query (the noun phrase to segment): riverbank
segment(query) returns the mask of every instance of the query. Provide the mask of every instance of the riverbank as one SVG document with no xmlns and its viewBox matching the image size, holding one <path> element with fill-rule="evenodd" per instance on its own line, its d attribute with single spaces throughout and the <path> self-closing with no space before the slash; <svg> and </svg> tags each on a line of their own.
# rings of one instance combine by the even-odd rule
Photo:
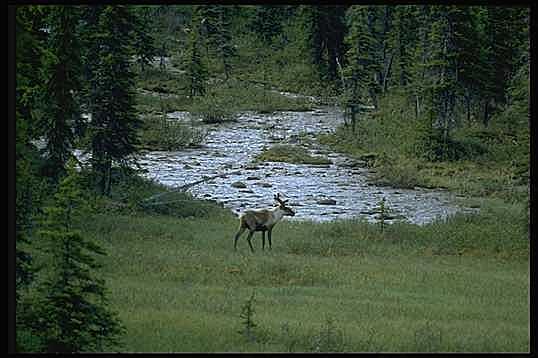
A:
<svg viewBox="0 0 538 358">
<path fill-rule="evenodd" d="M 252 255 L 244 239 L 239 241 L 237 253 L 233 251 L 233 236 L 237 228 L 237 218 L 217 204 L 205 201 L 194 201 L 181 193 L 161 200 L 179 202 L 158 206 L 108 205 L 116 211 L 95 214 L 81 225 L 82 231 L 105 245 L 109 254 L 105 261 L 104 276 L 110 289 L 111 307 L 118 312 L 126 328 L 122 351 L 129 352 L 270 352 L 333 351 L 504 352 L 527 351 L 529 342 L 529 280 L 527 227 L 519 206 L 507 207 L 505 203 L 490 200 L 477 215 L 462 215 L 420 226 L 402 223 L 384 227 L 363 221 L 348 220 L 325 223 L 282 221 L 273 231 L 273 251 L 262 251 L 258 233 L 253 241 L 256 252 Z M 256 324 L 251 340 L 241 333 L 244 328 L 240 314 L 252 294 L 254 294 L 252 321 Z M 159 188 L 139 182 L 126 191 L 145 198 L 159 192 Z M 121 204 L 129 203 L 124 195 Z"/>
<path fill-rule="evenodd" d="M 424 124 L 429 122 L 423 118 L 416 118 L 412 107 L 408 106 L 404 96 L 397 94 L 385 96 L 381 101 L 379 110 L 361 115 L 354 133 L 350 127 L 340 126 L 336 131 L 318 136 L 318 140 L 332 149 L 358 159 L 365 155 L 369 156 L 368 164 L 377 174 L 372 178 L 376 184 L 404 188 L 412 188 L 417 186 L 429 188 L 444 188 L 458 195 L 470 198 L 475 197 L 485 197 L 498 198 L 508 202 L 518 202 L 527 203 L 529 199 L 529 185 L 530 141 L 528 124 L 524 120 L 527 115 L 525 103 L 516 102 L 494 115 L 490 125 L 486 128 L 480 123 L 469 124 L 464 128 L 454 130 L 445 144 L 439 134 Z M 510 124 L 504 117 L 516 115 L 517 119 Z"/>
<path fill-rule="evenodd" d="M 255 254 L 251 254 L 243 236 L 236 253 L 233 249 L 233 237 L 237 228 L 237 216 L 214 201 L 192 199 L 192 195 L 176 192 L 159 196 L 166 188 L 140 178 L 128 177 L 114 183 L 111 198 L 97 202 L 92 214 L 75 224 L 80 232 L 102 244 L 109 254 L 102 260 L 111 309 L 117 312 L 126 330 L 119 350 L 123 352 L 306 352 L 336 351 L 381 352 L 524 352 L 529 350 L 529 253 L 528 222 L 524 205 L 490 198 L 478 201 L 481 211 L 471 214 L 460 214 L 421 225 L 398 223 L 383 226 L 359 220 L 341 220 L 323 223 L 285 220 L 274 227 L 272 251 L 261 251 L 260 234 L 254 237 Z M 251 296 L 252 320 L 256 325 L 249 338 L 242 333 L 245 328 L 241 315 Z M 22 344 L 29 344 L 23 332 L 19 332 Z"/>
<path fill-rule="evenodd" d="M 106 206 L 109 212 L 95 214 L 81 226 L 82 231 L 104 243 L 110 255 L 104 260 L 106 278 L 111 291 L 111 305 L 119 314 L 126 327 L 122 352 L 302 352 L 333 351 L 400 352 L 523 352 L 529 349 L 529 325 L 528 208 L 522 200 L 507 201 L 505 195 L 490 195 L 484 181 L 473 182 L 472 178 L 479 175 L 475 166 L 464 167 L 464 162 L 409 165 L 402 157 L 390 156 L 390 165 L 379 160 L 379 151 L 354 145 L 350 134 L 322 132 L 321 144 L 346 152 L 356 161 L 348 161 L 333 153 L 328 156 L 335 166 L 307 170 L 294 164 L 274 162 L 251 163 L 256 154 L 284 139 L 300 146 L 305 138 L 318 150 L 315 138 L 319 138 L 320 121 L 333 121 L 336 115 L 318 110 L 301 113 L 283 112 L 273 114 L 247 113 L 234 122 L 228 122 L 207 132 L 205 147 L 172 152 L 154 152 L 142 161 L 148 177 L 173 186 L 215 175 L 241 171 L 192 188 L 193 194 L 214 200 L 195 200 L 189 194 L 173 193 L 146 202 L 142 199 L 157 195 L 165 188 L 139 182 L 117 187 L 116 198 Z M 421 225 L 399 222 L 381 227 L 380 223 L 351 219 L 323 222 L 283 220 L 273 232 L 273 250 L 262 252 L 258 233 L 253 241 L 256 252 L 251 255 L 243 237 L 234 253 L 233 236 L 237 228 L 237 218 L 229 208 L 239 208 L 247 202 L 269 205 L 274 191 L 289 190 L 298 177 L 316 179 L 315 192 L 323 192 L 325 180 L 330 188 L 339 187 L 361 192 L 350 179 L 364 175 L 365 166 L 376 175 L 372 180 L 384 185 L 445 187 L 458 193 L 461 201 L 480 211 L 439 217 Z M 425 197 L 410 199 L 400 195 L 408 189 L 367 186 L 372 190 L 358 199 L 347 195 L 353 202 L 369 201 L 374 205 L 384 196 L 400 197 L 414 209 L 429 200 Z M 256 325 L 249 338 L 241 333 L 245 329 L 241 315 L 251 296 L 252 320 Z M 302 214 L 316 207 L 317 197 L 305 198 L 292 196 L 292 202 Z M 221 189 L 240 201 L 221 200 Z M 247 153 L 243 151 L 246 137 L 254 142 Z M 188 107 L 171 106 L 163 112 L 184 110 Z M 339 181 L 329 173 L 341 176 L 342 170 L 350 173 Z M 467 190 L 458 175 L 473 183 Z M 234 188 L 230 184 L 241 180 L 247 186 Z M 301 182 L 295 186 L 305 193 L 308 186 Z M 433 211 L 429 208 L 415 210 L 421 215 Z M 334 217 L 346 217 L 331 206 Z M 454 166 L 462 166 L 462 170 L 450 172 Z M 442 185 L 443 179 L 454 186 Z M 430 169 L 429 176 L 420 170 Z"/>
<path fill-rule="evenodd" d="M 460 212 L 471 212 L 475 209 L 454 203 L 453 198 L 446 191 L 421 188 L 400 189 L 371 182 L 374 174 L 364 162 L 350 159 L 347 155 L 334 152 L 315 139 L 321 133 L 330 133 L 342 123 L 341 113 L 335 107 L 322 107 L 313 111 L 303 112 L 288 111 L 265 114 L 254 112 L 244 112 L 234 121 L 217 124 L 203 124 L 198 127 L 207 134 L 202 147 L 181 150 L 144 152 L 139 157 L 139 163 L 146 171 L 145 176 L 171 187 L 179 186 L 208 177 L 216 177 L 191 188 L 190 192 L 196 197 L 216 200 L 236 212 L 241 212 L 248 208 L 272 206 L 272 197 L 277 191 L 288 198 L 298 213 L 293 220 L 306 220 L 325 221 L 361 217 L 373 222 L 378 221 L 377 207 L 384 198 L 392 213 L 388 221 L 406 220 L 412 223 L 422 224 Z M 189 120 L 185 112 L 175 112 L 168 115 L 171 119 L 182 123 Z M 274 151 L 282 147 L 286 151 Z M 304 158 L 312 158 L 306 164 Z"/>
</svg>

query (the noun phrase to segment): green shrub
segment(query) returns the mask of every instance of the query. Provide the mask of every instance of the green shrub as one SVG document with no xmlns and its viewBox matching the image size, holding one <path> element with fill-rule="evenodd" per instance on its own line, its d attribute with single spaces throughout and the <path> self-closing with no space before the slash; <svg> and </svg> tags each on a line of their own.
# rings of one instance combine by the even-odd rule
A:
<svg viewBox="0 0 538 358">
<path fill-rule="evenodd" d="M 451 137 L 443 138 L 443 133 L 439 130 L 432 130 L 421 138 L 419 139 L 424 142 L 419 146 L 421 149 L 421 153 L 416 153 L 430 161 L 453 161 L 478 159 L 482 156 L 487 153 L 487 148 L 482 142 L 472 137 L 466 137 L 459 139 Z"/>
<path fill-rule="evenodd" d="M 202 97 L 196 97 L 189 108 L 189 111 L 194 117 L 202 119 L 203 122 L 208 123 L 219 123 L 233 119 L 235 112 L 233 106 L 230 106 L 227 96 L 221 96 L 212 92 Z"/>
<path fill-rule="evenodd" d="M 152 150 L 163 150 L 170 151 L 188 147 L 198 146 L 202 144 L 207 136 L 207 132 L 201 128 L 187 125 L 180 122 L 160 117 L 148 117 L 145 121 L 145 127 L 140 136 L 141 148 Z"/>
<path fill-rule="evenodd" d="M 136 98 L 136 108 L 139 113 L 144 114 L 153 114 L 158 113 L 163 114 L 179 110 L 184 109 L 188 100 L 188 99 L 182 96 L 174 97 L 176 96 L 161 96 L 150 94 L 137 93 Z"/>
<path fill-rule="evenodd" d="M 335 320 L 331 317 L 327 316 L 325 320 L 325 324 L 321 327 L 320 331 L 311 338 L 311 345 L 310 349 L 314 352 L 344 352 L 346 347 L 342 330 L 338 329 L 335 324 Z"/>
<path fill-rule="evenodd" d="M 427 186 L 423 178 L 418 170 L 418 161 L 410 159 L 404 157 L 390 158 L 383 154 L 377 162 L 376 160 L 376 172 L 374 176 L 377 183 L 381 185 L 389 185 L 400 188 L 413 188 L 417 186 Z"/>
</svg>

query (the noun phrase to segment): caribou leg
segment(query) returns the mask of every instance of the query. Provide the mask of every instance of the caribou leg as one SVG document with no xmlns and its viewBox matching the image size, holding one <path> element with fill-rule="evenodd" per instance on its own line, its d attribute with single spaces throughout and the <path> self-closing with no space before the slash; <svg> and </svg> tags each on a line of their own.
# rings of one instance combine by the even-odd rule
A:
<svg viewBox="0 0 538 358">
<path fill-rule="evenodd" d="M 246 227 L 241 227 L 237 233 L 236 234 L 234 240 L 234 250 L 236 250 L 237 242 L 239 238 L 244 232 L 246 229 Z"/>
<path fill-rule="evenodd" d="M 250 231 L 247 237 L 247 241 L 250 247 L 252 253 L 254 252 L 253 245 L 252 247 L 251 239 L 254 233 L 254 231 Z"/>
</svg>

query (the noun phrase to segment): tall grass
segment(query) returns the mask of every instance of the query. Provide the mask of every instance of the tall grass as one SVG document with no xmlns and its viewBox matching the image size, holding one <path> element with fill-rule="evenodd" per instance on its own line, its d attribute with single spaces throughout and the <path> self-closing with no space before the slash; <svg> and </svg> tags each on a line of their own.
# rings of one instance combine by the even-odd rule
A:
<svg viewBox="0 0 538 358">
<path fill-rule="evenodd" d="M 445 143 L 440 132 L 432 128 L 428 119 L 420 117 L 416 118 L 413 106 L 404 95 L 394 92 L 381 99 L 378 111 L 361 115 L 353 132 L 350 127 L 342 126 L 333 134 L 318 136 L 321 142 L 337 150 L 358 158 L 367 154 L 375 157 L 371 164 L 376 170 L 375 180 L 380 184 L 409 188 L 416 186 L 433 187 L 442 187 L 467 196 L 485 196 L 501 198 L 509 202 L 528 200 L 529 159 L 529 130 L 520 121 L 528 116 L 522 108 L 518 112 L 511 106 L 495 115 L 490 126 L 486 128 L 476 123 L 463 123 L 452 131 L 450 136 Z M 509 119 L 506 116 L 515 112 L 519 118 Z"/>
<path fill-rule="evenodd" d="M 146 116 L 144 119 L 144 127 L 140 134 L 140 147 L 149 150 L 166 150 L 164 151 L 178 150 L 187 147 L 196 147 L 202 145 L 207 135 L 207 131 L 199 126 L 192 125 L 169 119 L 163 116 Z"/>
<path fill-rule="evenodd" d="M 114 215 L 99 213 L 80 224 L 83 231 L 103 243 L 110 254 L 105 260 L 105 277 L 111 292 L 113 310 L 117 310 L 127 329 L 123 349 L 128 352 L 244 352 L 248 351 L 297 352 L 332 351 L 385 352 L 488 352 L 529 351 L 529 300 L 528 227 L 522 222 L 520 212 L 525 209 L 517 204 L 510 206 L 495 200 L 484 200 L 480 214 L 466 216 L 462 215 L 423 226 L 404 224 L 387 225 L 382 232 L 378 226 L 359 220 L 351 220 L 323 223 L 284 221 L 274 228 L 272 251 L 262 251 L 258 233 L 254 239 L 255 253 L 251 254 L 244 240 L 233 250 L 233 235 L 237 226 L 237 217 L 209 202 L 207 212 L 188 213 L 189 202 L 157 212 L 141 207 L 130 213 Z M 241 314 L 253 292 L 254 340 L 245 339 Z M 145 195 L 157 192 L 149 184 Z"/>
</svg>

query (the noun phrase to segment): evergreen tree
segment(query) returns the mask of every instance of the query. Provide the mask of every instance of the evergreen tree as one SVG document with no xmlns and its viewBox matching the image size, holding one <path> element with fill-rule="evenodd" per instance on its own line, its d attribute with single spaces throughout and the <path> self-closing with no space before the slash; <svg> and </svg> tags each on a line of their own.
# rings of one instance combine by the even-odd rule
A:
<svg viewBox="0 0 538 358">
<path fill-rule="evenodd" d="M 206 92 L 207 69 L 201 55 L 201 45 L 200 24 L 202 20 L 199 15 L 197 9 L 195 9 L 192 19 L 189 31 L 185 61 L 184 59 L 186 76 L 189 80 L 189 85 L 188 89 L 190 97 L 200 96 L 204 96 Z"/>
<path fill-rule="evenodd" d="M 478 27 L 476 14 L 471 7 L 463 6 L 452 6 L 452 18 L 454 29 L 454 40 L 457 51 L 456 57 L 457 73 L 457 80 L 459 88 L 459 92 L 463 95 L 465 104 L 467 122 L 470 122 L 472 109 L 472 104 L 478 97 L 482 89 L 482 78 L 488 75 L 484 71 L 484 63 L 482 63 L 480 39 L 480 32 Z"/>
<path fill-rule="evenodd" d="M 20 288 L 27 286 L 33 280 L 32 257 L 25 246 L 29 244 L 34 225 L 34 217 L 42 203 L 42 183 L 39 177 L 39 167 L 41 162 L 37 148 L 32 142 L 40 136 L 37 130 L 37 111 L 39 94 L 41 90 L 41 82 L 36 69 L 41 67 L 44 48 L 44 35 L 41 30 L 43 28 L 44 8 L 37 6 L 21 6 L 16 9 L 15 29 L 16 33 L 16 90 L 15 117 L 16 133 L 15 148 L 16 168 L 15 172 L 16 194 L 15 220 L 16 242 L 16 296 L 19 297 Z"/>
<path fill-rule="evenodd" d="M 231 21 L 233 13 L 232 12 L 232 8 L 229 6 L 220 6 L 219 17 L 219 28 L 220 28 L 218 40 L 219 41 L 218 52 L 220 57 L 223 64 L 224 71 L 225 75 L 225 79 L 228 80 L 230 76 L 232 68 L 232 63 L 236 56 L 237 56 L 237 52 L 232 41 Z"/>
<path fill-rule="evenodd" d="M 232 31 L 231 22 L 233 14 L 233 7 L 224 5 L 204 5 L 196 7 L 201 20 L 201 32 L 206 42 L 206 53 L 208 57 L 210 49 L 217 57 L 221 61 L 226 80 L 229 79 L 232 67 L 232 63 L 237 53 L 232 41 Z"/>
<path fill-rule="evenodd" d="M 391 32 L 393 13 L 393 6 L 378 6 L 374 5 L 367 7 L 367 23 L 369 31 L 372 35 L 374 41 L 372 43 L 372 56 L 374 59 L 371 69 L 375 70 L 374 74 L 374 78 L 377 84 L 375 91 L 371 95 L 374 99 L 379 95 L 377 94 L 386 90 L 394 53 L 394 42 L 391 36 Z"/>
<path fill-rule="evenodd" d="M 151 34 L 151 29 L 154 25 L 151 16 L 151 8 L 147 6 L 133 6 L 132 12 L 134 19 L 134 42 L 133 46 L 137 57 L 137 62 L 140 66 L 141 71 L 144 72 L 146 66 L 152 62 L 158 51 L 155 45 L 154 37 Z"/>
<path fill-rule="evenodd" d="M 348 8 L 346 16 L 349 30 L 345 40 L 348 48 L 346 55 L 346 61 L 347 65 L 344 72 L 346 79 L 346 91 L 348 99 L 353 104 L 363 105 L 368 104 L 377 89 L 377 83 L 373 77 L 377 69 L 373 55 L 375 43 L 375 40 L 368 25 L 368 7 L 360 5 L 355 5 Z"/>
<path fill-rule="evenodd" d="M 327 80 L 332 82 L 338 78 L 338 72 L 337 59 L 343 59 L 345 50 L 344 46 L 345 28 L 345 14 L 347 7 L 343 6 L 319 6 L 303 5 L 298 8 L 297 14 L 298 20 L 301 24 L 300 28 L 303 38 L 303 45 L 306 51 L 309 55 L 310 62 L 318 75 L 318 79 L 321 81 Z"/>
<path fill-rule="evenodd" d="M 96 55 L 101 47 L 100 42 L 96 40 L 96 35 L 99 31 L 99 17 L 105 6 L 103 5 L 81 6 L 81 26 L 80 30 L 81 52 L 82 68 L 81 111 L 87 114 L 91 115 L 91 110 L 95 107 L 94 102 L 94 95 L 97 91 L 98 82 L 93 79 L 97 70 L 99 59 Z M 82 133 L 87 131 L 88 123 L 86 123 L 80 131 Z"/>
<path fill-rule="evenodd" d="M 282 6 L 276 5 L 260 5 L 256 7 L 252 22 L 250 25 L 250 30 L 253 31 L 262 42 L 266 46 L 270 45 L 274 39 L 282 30 L 282 23 L 280 18 L 280 14 Z"/>
<path fill-rule="evenodd" d="M 257 50 L 257 58 L 258 62 L 263 68 L 263 103 L 266 107 L 267 95 L 267 77 L 269 61 L 270 56 L 274 48 L 274 42 L 277 35 L 281 33 L 282 29 L 282 25 L 280 21 L 280 13 L 283 7 L 272 5 L 262 5 L 256 7 L 253 19 L 250 25 L 250 29 L 254 32 L 256 36 L 260 41 L 260 46 L 256 46 Z"/>
<path fill-rule="evenodd" d="M 95 49 L 96 63 L 92 65 L 89 93 L 89 107 L 92 117 L 89 127 L 91 140 L 92 164 L 93 171 L 97 176 L 99 187 L 102 193 L 108 195 L 111 187 L 111 172 L 113 160 L 122 166 L 134 160 L 132 156 L 136 151 L 136 145 L 138 141 L 137 130 L 141 124 L 141 120 L 137 116 L 134 109 L 134 75 L 131 68 L 130 60 L 133 54 L 133 26 L 134 18 L 128 6 L 105 6 L 99 13 L 96 32 L 90 35 L 90 42 Z"/>
<path fill-rule="evenodd" d="M 391 33 L 396 56 L 395 63 L 395 71 L 398 75 L 398 82 L 400 86 L 406 86 L 411 83 L 412 79 L 413 64 L 415 60 L 415 51 L 419 41 L 418 33 L 419 23 L 418 19 L 419 13 L 419 7 L 412 5 L 400 5 L 395 7 L 394 12 L 394 21 Z"/>
<path fill-rule="evenodd" d="M 327 72 L 329 80 L 332 81 L 336 80 L 338 72 L 337 61 L 345 63 L 344 60 L 344 55 L 345 51 L 344 40 L 346 32 L 345 21 L 345 13 L 348 7 L 338 5 L 336 6 L 328 6 L 326 10 L 326 22 L 327 32 L 326 36 L 327 50 Z"/>
<path fill-rule="evenodd" d="M 485 25 L 485 41 L 486 47 L 483 54 L 486 77 L 483 86 L 484 97 L 483 104 L 484 111 L 483 118 L 483 122 L 487 127 L 491 115 L 497 107 L 504 105 L 507 101 L 507 94 L 508 84 L 515 71 L 516 65 L 521 58 L 519 51 L 523 38 L 521 34 L 525 34 L 525 12 L 517 8 L 494 6 L 490 6 L 486 8 Z"/>
<path fill-rule="evenodd" d="M 105 251 L 96 243 L 86 238 L 78 231 L 73 228 L 73 224 L 82 209 L 84 197 L 79 188 L 81 184 L 73 162 L 71 161 L 68 168 L 68 175 L 61 180 L 58 191 L 54 196 L 54 206 L 45 207 L 45 220 L 40 234 L 45 241 L 46 251 L 50 256 L 47 275 L 39 289 L 41 295 L 37 305 L 34 309 L 35 318 L 31 325 L 35 334 L 42 339 L 43 349 L 49 352 L 66 352 L 103 351 L 111 348 L 119 342 L 117 340 L 123 329 L 115 314 L 106 308 L 107 300 L 104 280 L 97 277 L 96 273 L 101 266 L 96 257 L 98 255 L 106 255 Z"/>
<path fill-rule="evenodd" d="M 428 104 L 426 100 L 427 94 L 427 83 L 428 79 L 427 72 L 427 63 L 431 50 L 431 45 L 429 39 L 429 35 L 431 28 L 431 24 L 432 20 L 431 15 L 430 6 L 426 5 L 419 5 L 416 12 L 418 25 L 417 28 L 417 45 L 413 52 L 412 57 L 413 58 L 411 70 L 411 81 L 413 90 L 416 117 L 417 119 L 427 113 Z"/>
<path fill-rule="evenodd" d="M 426 89 L 430 99 L 430 118 L 434 126 L 441 130 L 444 144 L 448 143 L 448 139 L 450 132 L 454 125 L 455 117 L 454 109 L 456 96 L 456 59 L 457 53 L 454 40 L 454 24 L 452 20 L 452 13 L 453 9 L 449 6 L 436 6 L 432 8 L 432 26 L 429 35 L 429 40 L 432 45 L 430 49 L 430 55 L 426 64 L 428 70 L 429 80 Z"/>
<path fill-rule="evenodd" d="M 43 74 L 45 87 L 42 93 L 43 113 L 40 121 L 41 133 L 44 133 L 46 142 L 46 154 L 47 161 L 44 174 L 56 180 L 65 172 L 64 166 L 70 156 L 75 137 L 74 128 L 80 126 L 81 117 L 79 111 L 79 103 L 75 97 L 80 88 L 80 75 L 81 71 L 80 48 L 77 29 L 79 21 L 79 8 L 72 6 L 53 6 L 49 9 L 48 22 L 49 34 L 48 49 L 46 53 Z"/>
</svg>

